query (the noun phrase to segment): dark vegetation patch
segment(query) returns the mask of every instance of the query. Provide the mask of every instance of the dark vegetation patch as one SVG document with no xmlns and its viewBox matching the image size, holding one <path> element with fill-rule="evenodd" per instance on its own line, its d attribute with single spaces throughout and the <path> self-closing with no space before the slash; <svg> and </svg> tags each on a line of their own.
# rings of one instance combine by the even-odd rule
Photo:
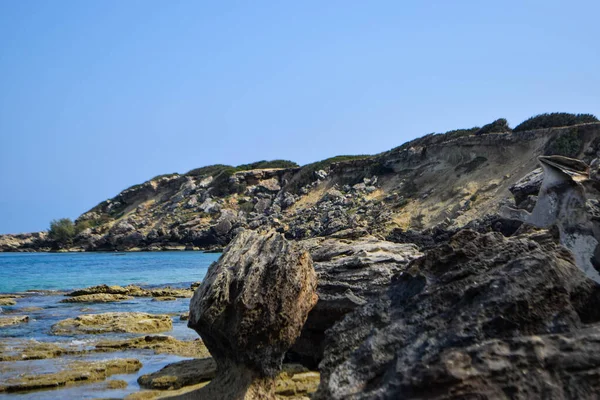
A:
<svg viewBox="0 0 600 400">
<path fill-rule="evenodd" d="M 505 118 L 501 118 L 496 120 L 491 123 L 485 125 L 479 129 L 476 133 L 476 135 L 480 135 L 492 133 L 499 133 L 510 132 L 513 130 L 508 126 L 508 122 Z"/>
<path fill-rule="evenodd" d="M 546 113 L 537 115 L 526 120 L 514 128 L 514 132 L 526 131 L 530 130 L 557 127 L 561 127 L 587 123 L 600 122 L 597 117 L 591 114 L 576 114 L 556 112 L 554 113 Z"/>
<path fill-rule="evenodd" d="M 583 141 L 580 136 L 579 130 L 575 126 L 566 132 L 561 133 L 554 139 L 547 143 L 544 154 L 547 155 L 559 155 L 574 158 L 582 151 L 583 145 Z"/>
</svg>

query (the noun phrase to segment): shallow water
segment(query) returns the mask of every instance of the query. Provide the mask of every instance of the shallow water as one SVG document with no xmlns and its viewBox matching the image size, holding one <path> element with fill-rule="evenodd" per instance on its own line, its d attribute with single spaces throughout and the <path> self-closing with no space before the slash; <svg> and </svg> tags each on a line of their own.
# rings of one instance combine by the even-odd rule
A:
<svg viewBox="0 0 600 400">
<path fill-rule="evenodd" d="M 141 252 L 139 253 L 0 253 L 0 293 L 11 293 L 35 289 L 44 290 L 67 290 L 101 284 L 116 285 L 138 284 L 143 285 L 160 285 L 170 283 L 192 282 L 202 280 L 209 265 L 218 259 L 219 254 L 196 252 Z"/>
<path fill-rule="evenodd" d="M 197 252 L 163 252 L 155 253 L 107 253 L 46 254 L 42 253 L 12 254 L 0 254 L 0 293 L 22 292 L 24 297 L 17 300 L 16 306 L 0 306 L 0 315 L 28 315 L 30 319 L 28 323 L 0 328 L 0 340 L 6 343 L 18 339 L 33 339 L 45 342 L 56 342 L 85 346 L 99 340 L 144 336 L 139 334 L 114 333 L 98 335 L 57 336 L 50 333 L 50 327 L 58 321 L 80 315 L 117 311 L 122 312 L 142 312 L 173 315 L 173 331 L 160 333 L 182 340 L 194 340 L 199 336 L 187 327 L 187 321 L 180 321 L 179 314 L 189 311 L 189 299 L 179 298 L 174 301 L 154 301 L 150 298 L 135 298 L 124 302 L 91 304 L 81 303 L 59 303 L 65 298 L 63 293 L 24 292 L 31 289 L 66 291 L 100 284 L 125 285 L 132 283 L 147 287 L 169 285 L 175 287 L 188 287 L 193 282 L 202 280 L 210 264 L 218 258 L 220 254 L 208 254 Z M 55 371 L 70 360 L 94 360 L 116 358 L 138 358 L 143 364 L 143 368 L 136 373 L 112 376 L 108 379 L 122 379 L 130 383 L 126 389 L 106 389 L 106 381 L 90 384 L 83 384 L 60 389 L 39 391 L 20 394 L 0 394 L 0 398 L 37 399 L 121 398 L 140 389 L 136 381 L 140 375 L 155 371 L 170 363 L 184 359 L 173 355 L 156 355 L 146 350 L 129 350 L 121 352 L 97 353 L 34 361 L 0 362 L 0 382 L 19 373 L 35 373 Z M 40 308 L 36 310 L 26 309 L 32 307 Z"/>
</svg>

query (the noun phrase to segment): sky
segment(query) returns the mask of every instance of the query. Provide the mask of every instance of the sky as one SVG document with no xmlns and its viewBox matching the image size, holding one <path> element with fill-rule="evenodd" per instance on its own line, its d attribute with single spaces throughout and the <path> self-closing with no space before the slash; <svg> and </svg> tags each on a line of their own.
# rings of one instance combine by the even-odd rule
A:
<svg viewBox="0 0 600 400">
<path fill-rule="evenodd" d="M 585 1 L 446 1 L 209 1 L 9 0 L 0 1 L 0 234 L 45 230 L 52 219 L 75 217 L 126 188 L 164 173 L 181 172 L 216 163 L 236 165 L 264 159 L 288 159 L 304 164 L 341 154 L 375 154 L 425 134 L 483 125 L 504 116 L 513 127 L 534 114 L 557 111 L 600 114 L 600 1 Z"/>
</svg>

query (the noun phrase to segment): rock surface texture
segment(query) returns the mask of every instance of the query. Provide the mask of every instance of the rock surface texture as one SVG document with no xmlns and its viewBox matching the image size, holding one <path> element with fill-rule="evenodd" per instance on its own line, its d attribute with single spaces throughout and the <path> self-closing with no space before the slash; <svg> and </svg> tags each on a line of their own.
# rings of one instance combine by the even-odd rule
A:
<svg viewBox="0 0 600 400">
<path fill-rule="evenodd" d="M 600 275 L 598 271 L 600 267 L 600 225 L 599 221 L 598 192 L 600 181 L 593 179 L 595 175 L 585 163 L 579 160 L 558 156 L 538 157 L 543 171 L 543 177 L 535 205 L 530 213 L 525 209 L 502 208 L 502 212 L 505 216 L 514 218 L 541 228 L 558 227 L 561 243 L 574 253 L 577 266 L 589 277 L 600 284 Z M 519 202 L 519 196 L 515 194 L 515 202 Z"/>
<path fill-rule="evenodd" d="M 310 255 L 296 244 L 288 241 L 280 234 L 272 232 L 262 235 L 249 231 L 242 231 L 232 242 L 218 261 L 210 267 L 204 281 L 196 291 L 191 301 L 188 326 L 198 331 L 215 360 L 218 369 L 216 377 L 195 395 L 199 398 L 213 399 L 222 398 L 235 399 L 274 398 L 275 383 L 274 379 L 281 367 L 284 354 L 298 337 L 309 312 L 317 302 L 316 277 Z"/>
<path fill-rule="evenodd" d="M 326 330 L 342 319 L 344 315 L 362 305 L 376 300 L 387 289 L 393 276 L 404 269 L 409 262 L 422 255 L 414 244 L 400 244 L 377 239 L 373 237 L 366 237 L 355 241 L 344 239 L 310 240 L 301 243 L 309 250 L 313 260 L 318 280 L 317 290 L 319 299 L 317 304 L 310 313 L 299 338 L 288 355 L 291 361 L 299 361 L 315 369 L 322 357 L 323 345 Z"/>
<path fill-rule="evenodd" d="M 172 319 L 167 315 L 157 315 L 135 312 L 108 312 L 110 313 L 92 314 L 86 314 L 60 321 L 52 326 L 52 333 L 56 335 L 97 334 L 112 332 L 143 333 L 156 333 L 172 330 Z"/>
<path fill-rule="evenodd" d="M 508 238 L 498 233 L 480 234 L 464 229 L 447 242 L 431 250 L 408 266 L 408 270 L 395 276 L 387 294 L 377 302 L 367 304 L 354 311 L 328 331 L 324 359 L 320 365 L 321 383 L 315 399 L 429 399 L 490 398 L 508 399 L 549 398 L 592 399 L 597 395 L 600 372 L 600 358 L 597 354 L 600 325 L 590 325 L 600 320 L 600 288 L 576 267 L 572 254 L 559 245 L 547 231 L 536 231 Z"/>
</svg>

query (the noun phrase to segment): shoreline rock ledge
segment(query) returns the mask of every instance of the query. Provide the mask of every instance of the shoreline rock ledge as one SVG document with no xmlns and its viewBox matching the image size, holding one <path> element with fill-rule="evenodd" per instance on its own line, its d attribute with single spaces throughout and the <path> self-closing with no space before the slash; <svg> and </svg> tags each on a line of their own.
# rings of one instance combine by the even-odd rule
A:
<svg viewBox="0 0 600 400">
<path fill-rule="evenodd" d="M 280 370 L 284 355 L 298 337 L 309 313 L 319 299 L 316 293 L 317 281 L 310 254 L 294 242 L 288 242 L 283 235 L 272 231 L 262 235 L 252 231 L 241 231 L 229 245 L 220 259 L 209 268 L 206 278 L 196 291 L 191 301 L 188 326 L 198 332 L 217 364 L 217 375 L 207 386 L 178 398 L 226 399 L 275 399 L 275 378 Z"/>
</svg>

